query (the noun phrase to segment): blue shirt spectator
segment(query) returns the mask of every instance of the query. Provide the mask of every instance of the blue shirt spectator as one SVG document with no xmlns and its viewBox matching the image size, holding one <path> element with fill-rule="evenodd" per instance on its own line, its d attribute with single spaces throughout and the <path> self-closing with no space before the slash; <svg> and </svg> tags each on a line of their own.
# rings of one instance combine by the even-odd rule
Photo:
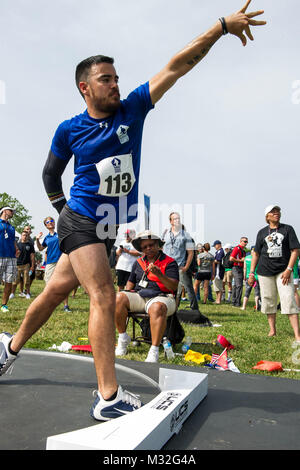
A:
<svg viewBox="0 0 300 470">
<path fill-rule="evenodd" d="M 14 258 L 16 257 L 15 234 L 15 229 L 9 222 L 2 219 L 0 219 L 0 257 L 7 258 Z"/>
<path fill-rule="evenodd" d="M 47 259 L 46 264 L 56 263 L 59 259 L 62 253 L 61 252 L 59 248 L 59 243 L 58 236 L 56 232 L 52 233 L 54 234 L 48 234 L 44 239 L 42 243 L 42 247 L 47 247 Z"/>
</svg>

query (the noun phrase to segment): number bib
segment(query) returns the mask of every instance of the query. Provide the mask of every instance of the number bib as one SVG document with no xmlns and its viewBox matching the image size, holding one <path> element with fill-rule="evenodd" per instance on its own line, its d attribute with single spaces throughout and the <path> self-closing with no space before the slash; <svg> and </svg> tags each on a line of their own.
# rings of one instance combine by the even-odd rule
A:
<svg viewBox="0 0 300 470">
<path fill-rule="evenodd" d="M 133 169 L 132 160 L 132 154 L 125 154 L 106 158 L 95 165 L 97 169 L 100 179 L 100 185 L 97 194 L 104 195 L 102 196 L 117 197 L 126 196 L 131 190 L 136 180 Z"/>
</svg>

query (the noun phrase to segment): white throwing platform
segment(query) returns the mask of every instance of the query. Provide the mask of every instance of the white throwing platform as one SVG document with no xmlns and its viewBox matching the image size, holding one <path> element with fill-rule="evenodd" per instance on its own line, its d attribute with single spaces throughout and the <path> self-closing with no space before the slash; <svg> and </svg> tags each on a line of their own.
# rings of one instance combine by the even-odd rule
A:
<svg viewBox="0 0 300 470">
<path fill-rule="evenodd" d="M 54 436 L 48 437 L 46 449 L 52 450 L 160 450 L 174 433 L 178 433 L 184 422 L 207 394 L 208 385 L 207 374 L 196 373 L 162 368 L 159 371 L 159 384 L 161 393 L 148 403 L 139 409 L 125 416 L 93 426 Z"/>
</svg>

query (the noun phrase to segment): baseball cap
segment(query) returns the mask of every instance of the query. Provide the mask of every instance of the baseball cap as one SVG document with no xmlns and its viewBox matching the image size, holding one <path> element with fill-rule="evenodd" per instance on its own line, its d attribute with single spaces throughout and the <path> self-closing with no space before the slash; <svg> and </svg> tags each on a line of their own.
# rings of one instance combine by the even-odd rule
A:
<svg viewBox="0 0 300 470">
<path fill-rule="evenodd" d="M 232 247 L 232 245 L 228 243 L 224 245 L 226 246 L 222 247 L 225 249 L 231 249 Z"/>
<path fill-rule="evenodd" d="M 0 215 L 2 214 L 4 210 L 10 210 L 14 212 L 15 212 L 15 209 L 10 206 L 4 206 L 6 207 L 2 207 L 0 210 Z"/>
<path fill-rule="evenodd" d="M 213 248 L 214 247 L 218 244 L 221 244 L 221 241 L 220 240 L 216 240 L 213 244 Z"/>
<path fill-rule="evenodd" d="M 128 229 L 125 231 L 125 235 L 128 235 L 135 236 L 135 232 L 136 233 L 134 229 Z"/>
<path fill-rule="evenodd" d="M 265 216 L 274 209 L 276 208 L 277 209 L 280 211 L 281 211 L 281 209 L 278 205 L 272 204 L 273 205 L 268 205 L 265 209 Z"/>
</svg>

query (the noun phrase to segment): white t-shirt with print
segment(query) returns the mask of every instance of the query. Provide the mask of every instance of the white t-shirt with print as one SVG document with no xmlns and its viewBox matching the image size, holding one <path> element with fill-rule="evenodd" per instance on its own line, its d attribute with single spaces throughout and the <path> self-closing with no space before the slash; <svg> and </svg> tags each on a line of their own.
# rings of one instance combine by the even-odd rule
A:
<svg viewBox="0 0 300 470">
<path fill-rule="evenodd" d="M 123 251 L 119 257 L 115 268 L 117 270 L 121 270 L 129 272 L 131 272 L 132 267 L 137 258 L 137 257 Z M 124 239 L 120 244 L 124 248 L 128 250 L 135 250 L 135 249 L 131 243 L 126 241 L 126 239 Z"/>
</svg>

